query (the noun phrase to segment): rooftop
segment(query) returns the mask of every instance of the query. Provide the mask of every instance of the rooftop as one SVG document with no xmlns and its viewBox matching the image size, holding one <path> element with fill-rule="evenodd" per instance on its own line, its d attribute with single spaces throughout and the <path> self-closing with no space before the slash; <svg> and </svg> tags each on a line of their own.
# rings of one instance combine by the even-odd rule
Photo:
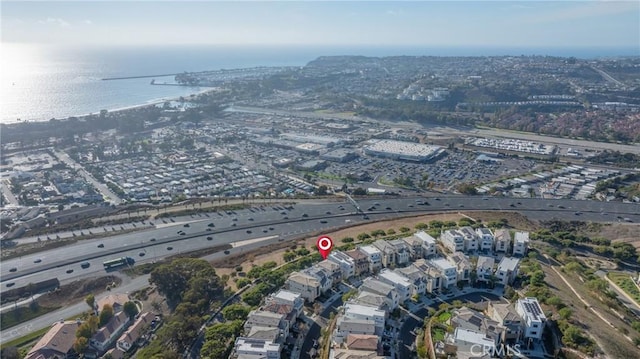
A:
<svg viewBox="0 0 640 359">
<path fill-rule="evenodd" d="M 520 260 L 518 258 L 510 257 L 503 257 L 501 261 L 499 262 L 498 266 L 498 270 L 501 271 L 515 271 L 517 268 Z"/>
</svg>

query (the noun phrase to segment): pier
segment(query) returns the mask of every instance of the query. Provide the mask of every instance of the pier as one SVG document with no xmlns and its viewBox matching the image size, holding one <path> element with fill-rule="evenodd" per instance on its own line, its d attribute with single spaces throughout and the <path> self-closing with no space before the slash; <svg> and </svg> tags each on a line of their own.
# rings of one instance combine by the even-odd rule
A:
<svg viewBox="0 0 640 359">
<path fill-rule="evenodd" d="M 100 80 L 104 81 L 117 80 L 136 79 L 145 78 L 162 77 L 175 76 L 178 74 L 176 73 L 172 73 L 174 74 L 170 74 L 150 75 L 141 75 L 135 76 L 117 77 L 113 77 L 103 78 Z"/>
</svg>

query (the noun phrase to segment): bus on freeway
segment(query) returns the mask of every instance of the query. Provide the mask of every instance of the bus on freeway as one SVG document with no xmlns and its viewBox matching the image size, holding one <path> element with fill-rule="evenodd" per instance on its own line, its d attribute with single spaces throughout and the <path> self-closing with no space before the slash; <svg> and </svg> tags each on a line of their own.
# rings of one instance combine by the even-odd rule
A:
<svg viewBox="0 0 640 359">
<path fill-rule="evenodd" d="M 109 269 L 125 265 L 131 265 L 135 264 L 133 258 L 129 257 L 122 257 L 116 259 L 108 260 L 104 262 L 103 263 L 105 270 L 109 270 Z"/>
</svg>

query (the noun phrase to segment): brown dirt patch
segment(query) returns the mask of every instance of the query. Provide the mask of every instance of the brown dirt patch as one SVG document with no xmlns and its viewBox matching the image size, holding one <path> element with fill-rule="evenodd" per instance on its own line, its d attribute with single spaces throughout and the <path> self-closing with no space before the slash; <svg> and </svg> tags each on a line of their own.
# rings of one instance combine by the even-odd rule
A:
<svg viewBox="0 0 640 359">
<path fill-rule="evenodd" d="M 502 219 L 506 219 L 509 227 L 521 230 L 532 231 L 539 229 L 540 225 L 535 221 L 529 219 L 520 213 L 516 212 L 506 212 L 484 211 L 472 211 L 468 212 L 464 212 L 470 217 L 477 220 L 480 219 L 484 223 L 499 221 Z"/>
<path fill-rule="evenodd" d="M 114 283 L 118 286 L 121 282 L 121 278 L 114 276 L 105 276 L 103 277 L 82 279 L 62 286 L 57 290 L 39 297 L 38 302 L 44 306 L 64 306 L 76 303 L 78 300 L 82 300 L 90 293 L 102 293 L 108 285 Z"/>
<path fill-rule="evenodd" d="M 604 226 L 599 230 L 598 236 L 611 239 L 613 243 L 614 242 L 628 242 L 635 246 L 636 248 L 640 248 L 640 225 L 634 224 L 625 224 L 619 223 L 611 225 Z"/>
</svg>

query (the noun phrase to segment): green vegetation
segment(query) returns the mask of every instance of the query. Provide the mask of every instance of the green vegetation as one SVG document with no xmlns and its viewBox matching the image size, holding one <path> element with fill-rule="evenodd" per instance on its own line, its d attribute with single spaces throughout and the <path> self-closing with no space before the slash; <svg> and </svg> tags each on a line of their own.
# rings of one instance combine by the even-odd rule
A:
<svg viewBox="0 0 640 359">
<path fill-rule="evenodd" d="M 207 329 L 205 335 L 205 341 L 200 353 L 202 358 L 221 359 L 228 358 L 231 352 L 233 343 L 242 330 L 243 326 L 243 320 L 234 320 L 223 323 L 217 323 Z"/>
<path fill-rule="evenodd" d="M 230 321 L 241 320 L 245 321 L 251 309 L 250 307 L 240 304 L 232 304 L 225 307 L 222 311 L 223 316 L 225 320 Z"/>
<path fill-rule="evenodd" d="M 442 328 L 438 327 L 434 327 L 433 329 L 432 327 L 432 337 L 434 342 L 443 341 L 444 341 L 445 337 L 445 330 Z"/>
<path fill-rule="evenodd" d="M 164 295 L 170 308 L 174 308 L 172 315 L 168 317 L 165 323 L 156 333 L 155 339 L 137 353 L 137 357 L 142 359 L 159 357 L 168 358 L 178 358 L 196 335 L 205 320 L 205 315 L 210 311 L 210 303 L 219 303 L 224 296 L 223 285 L 212 266 L 206 260 L 186 258 L 179 258 L 168 264 L 164 264 L 155 269 L 151 274 L 150 283 L 154 284 L 160 293 Z"/>
<path fill-rule="evenodd" d="M 636 284 L 633 281 L 628 274 L 622 273 L 615 273 L 611 272 L 607 274 L 610 279 L 630 296 L 640 305 L 640 290 Z"/>
</svg>

